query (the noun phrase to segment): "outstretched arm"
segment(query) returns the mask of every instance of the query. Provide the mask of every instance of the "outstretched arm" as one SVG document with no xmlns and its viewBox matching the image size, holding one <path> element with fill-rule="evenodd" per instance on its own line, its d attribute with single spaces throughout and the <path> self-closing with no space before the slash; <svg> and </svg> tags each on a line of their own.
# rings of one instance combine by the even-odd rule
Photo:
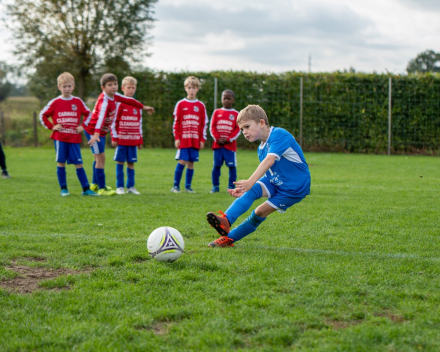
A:
<svg viewBox="0 0 440 352">
<path fill-rule="evenodd" d="M 250 190 L 254 185 L 269 169 L 274 163 L 276 159 L 276 156 L 272 155 L 268 155 L 260 164 L 253 174 L 252 175 L 248 180 L 242 180 L 235 182 L 234 183 L 239 191 L 246 192 Z"/>
</svg>

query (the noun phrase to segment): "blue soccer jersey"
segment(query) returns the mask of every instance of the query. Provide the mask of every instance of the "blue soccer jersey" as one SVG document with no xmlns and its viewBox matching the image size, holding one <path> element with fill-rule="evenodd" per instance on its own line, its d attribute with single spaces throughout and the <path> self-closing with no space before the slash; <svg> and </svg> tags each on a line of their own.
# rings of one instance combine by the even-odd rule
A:
<svg viewBox="0 0 440 352">
<path fill-rule="evenodd" d="M 270 181 L 270 183 L 277 187 L 281 192 L 290 194 L 294 196 L 304 197 L 310 193 L 310 189 L 311 179 L 309 169 L 300 146 L 289 132 L 282 128 L 271 127 L 269 137 L 265 143 L 261 143 L 258 149 L 258 155 L 261 163 L 268 155 L 274 155 L 276 160 L 271 168 L 267 171 L 265 175 Z"/>
</svg>

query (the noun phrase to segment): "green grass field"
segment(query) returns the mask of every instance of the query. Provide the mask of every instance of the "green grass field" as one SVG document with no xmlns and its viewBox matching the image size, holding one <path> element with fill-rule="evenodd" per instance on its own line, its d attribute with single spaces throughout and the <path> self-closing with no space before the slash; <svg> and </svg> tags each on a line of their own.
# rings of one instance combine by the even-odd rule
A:
<svg viewBox="0 0 440 352">
<path fill-rule="evenodd" d="M 42 283 L 42 290 L 29 294 L 16 294 L 0 289 L 0 351 L 379 351 L 440 351 L 440 261 L 439 226 L 440 190 L 439 159 L 431 157 L 379 156 L 331 154 L 305 154 L 313 177 L 311 195 L 284 214 L 274 214 L 253 234 L 227 249 L 210 249 L 206 244 L 217 237 L 205 220 L 205 212 L 226 209 L 233 199 L 224 192 L 228 169 L 222 168 L 222 194 L 209 195 L 212 154 L 208 150 L 201 152 L 201 162 L 196 165 L 193 187 L 197 194 L 170 194 L 175 164 L 173 150 L 141 150 L 136 168 L 136 187 L 143 194 L 95 198 L 81 197 L 73 165 L 67 168 L 70 197 L 60 197 L 55 170 L 54 151 L 50 149 L 20 149 L 6 148 L 7 160 L 12 180 L 0 180 L 0 280 L 8 280 L 17 275 L 4 268 L 13 262 L 31 267 L 64 268 L 93 271 L 89 274 L 64 276 Z M 164 224 L 177 228 L 185 238 L 185 253 L 176 263 L 161 263 L 149 258 L 145 242 L 150 232 Z M 239 151 L 238 178 L 248 178 L 258 164 L 256 152 Z M 106 170 L 108 185 L 115 185 L 115 166 L 109 151 Z M 90 180 L 92 154 L 85 148 L 83 154 Z M 45 258 L 43 262 L 30 261 L 31 257 Z M 70 290 L 48 290 L 70 286 Z"/>
</svg>

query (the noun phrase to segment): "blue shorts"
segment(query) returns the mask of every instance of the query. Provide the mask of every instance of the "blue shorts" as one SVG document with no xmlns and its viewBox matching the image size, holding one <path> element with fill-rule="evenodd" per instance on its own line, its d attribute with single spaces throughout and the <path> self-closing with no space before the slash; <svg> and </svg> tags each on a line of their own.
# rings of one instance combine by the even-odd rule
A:
<svg viewBox="0 0 440 352">
<path fill-rule="evenodd" d="M 199 160 L 199 150 L 195 148 L 191 147 L 190 148 L 186 148 L 178 149 L 175 158 L 176 160 L 180 160 L 194 162 L 198 162 Z"/>
<path fill-rule="evenodd" d="M 229 149 L 223 148 L 218 148 L 214 149 L 214 166 L 219 167 L 223 166 L 223 162 L 225 162 L 226 166 L 230 167 L 234 167 L 237 166 L 236 156 L 236 152 L 228 150 Z"/>
<path fill-rule="evenodd" d="M 290 207 L 299 202 L 305 198 L 305 196 L 294 196 L 279 190 L 280 189 L 269 181 L 271 180 L 267 177 L 263 177 L 257 182 L 265 189 L 269 199 L 265 202 L 277 210 L 278 212 L 283 213 Z"/>
<path fill-rule="evenodd" d="M 114 161 L 121 162 L 125 162 L 132 163 L 137 162 L 137 150 L 138 150 L 137 146 L 126 146 L 118 145 L 115 150 L 114 159 Z"/>
<path fill-rule="evenodd" d="M 60 163 L 64 163 L 73 164 L 77 165 L 79 164 L 83 164 L 81 152 L 80 145 L 79 143 L 71 143 L 55 140 L 54 139 L 54 143 L 56 154 L 56 162 Z"/>
<path fill-rule="evenodd" d="M 105 149 L 105 143 L 106 137 L 100 136 L 100 142 L 96 142 L 90 147 L 92 151 L 93 154 L 99 154 L 104 153 Z M 88 133 L 85 130 L 84 132 L 86 137 L 88 141 L 90 140 L 92 136 Z"/>
</svg>

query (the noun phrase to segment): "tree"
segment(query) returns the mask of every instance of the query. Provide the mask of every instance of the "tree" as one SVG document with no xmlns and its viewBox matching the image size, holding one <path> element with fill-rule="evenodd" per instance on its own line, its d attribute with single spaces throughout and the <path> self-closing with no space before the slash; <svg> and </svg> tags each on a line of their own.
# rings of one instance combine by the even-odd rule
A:
<svg viewBox="0 0 440 352">
<path fill-rule="evenodd" d="M 440 54 L 436 53 L 432 50 L 426 50 L 425 52 L 418 54 L 416 58 L 410 61 L 407 66 L 407 73 L 419 73 L 436 72 L 440 72 Z"/>
<path fill-rule="evenodd" d="M 36 94 L 44 95 L 47 89 L 57 90 L 54 84 L 55 77 L 61 72 L 70 71 L 76 78 L 78 95 L 84 99 L 89 89 L 92 77 L 103 67 L 109 67 L 108 63 L 122 63 L 136 62 L 144 55 L 148 39 L 147 34 L 154 20 L 152 16 L 152 5 L 158 0 L 16 0 L 7 6 L 10 27 L 17 42 L 15 53 L 28 65 L 35 70 L 31 78 L 31 88 Z"/>
<path fill-rule="evenodd" d="M 8 74 L 10 71 L 10 66 L 5 63 L 6 62 L 0 61 L 0 102 L 1 102 L 7 98 L 13 87 L 13 86 L 8 80 Z"/>
</svg>

